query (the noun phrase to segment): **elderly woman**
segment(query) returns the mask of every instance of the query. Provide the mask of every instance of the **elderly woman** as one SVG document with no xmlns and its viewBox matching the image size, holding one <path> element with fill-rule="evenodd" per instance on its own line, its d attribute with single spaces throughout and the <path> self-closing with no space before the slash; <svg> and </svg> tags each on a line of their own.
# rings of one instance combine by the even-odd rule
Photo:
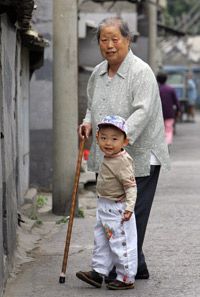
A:
<svg viewBox="0 0 200 297">
<path fill-rule="evenodd" d="M 132 37 L 127 24 L 120 17 L 104 19 L 99 25 L 97 33 L 97 38 L 101 53 L 105 60 L 96 66 L 89 80 L 87 89 L 88 99 L 87 111 L 83 122 L 79 127 L 79 134 L 81 138 L 85 137 L 87 138 L 92 134 L 92 142 L 88 165 L 89 169 L 97 173 L 102 159 L 102 155 L 97 145 L 95 136 L 98 123 L 107 115 L 118 115 L 126 119 L 128 127 L 129 146 L 125 147 L 134 160 L 135 166 L 135 172 L 138 194 L 135 209 L 138 239 L 138 267 L 136 279 L 149 279 L 149 274 L 142 249 L 146 228 L 154 196 L 160 171 L 160 167 L 165 168 L 169 167 L 169 158 L 168 151 L 164 136 L 164 128 L 160 96 L 156 79 L 150 67 L 139 58 L 134 55 L 130 48 Z"/>
</svg>

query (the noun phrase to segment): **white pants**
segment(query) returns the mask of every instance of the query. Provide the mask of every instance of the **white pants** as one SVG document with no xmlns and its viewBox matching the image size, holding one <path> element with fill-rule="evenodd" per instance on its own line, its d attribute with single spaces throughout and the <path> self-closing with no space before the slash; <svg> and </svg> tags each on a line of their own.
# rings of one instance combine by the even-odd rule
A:
<svg viewBox="0 0 200 297">
<path fill-rule="evenodd" d="M 117 280 L 127 283 L 131 283 L 134 282 L 137 269 L 137 235 L 135 217 L 134 212 L 132 215 L 130 221 L 125 221 L 122 225 L 121 222 L 122 217 L 125 207 L 125 202 L 119 202 L 117 203 L 104 198 L 99 198 L 97 203 L 97 207 L 96 216 L 97 220 L 96 225 L 94 231 L 94 246 L 92 262 L 92 267 L 95 271 L 99 273 L 107 276 L 112 269 L 114 265 L 116 266 Z"/>
</svg>

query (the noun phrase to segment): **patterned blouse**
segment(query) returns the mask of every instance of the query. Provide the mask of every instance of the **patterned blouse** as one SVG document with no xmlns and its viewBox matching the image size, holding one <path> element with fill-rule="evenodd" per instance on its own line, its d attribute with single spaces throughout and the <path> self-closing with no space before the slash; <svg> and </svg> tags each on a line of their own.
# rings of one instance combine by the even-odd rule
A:
<svg viewBox="0 0 200 297">
<path fill-rule="evenodd" d="M 108 63 L 106 60 L 96 66 L 89 80 L 87 90 L 88 100 L 88 104 L 84 122 L 88 122 L 92 124 L 93 137 L 88 164 L 88 169 L 97 172 L 104 156 L 97 145 L 95 136 L 98 123 L 107 115 L 119 115 L 127 120 L 129 144 L 126 149 L 135 162 L 135 176 L 147 176 L 150 172 L 150 158 L 153 153 L 163 168 L 169 168 L 169 159 L 168 150 L 164 135 L 164 127 L 161 103 L 157 81 L 150 67 L 143 61 L 134 55 L 130 50 L 115 75 L 111 80 L 108 76 Z"/>
</svg>

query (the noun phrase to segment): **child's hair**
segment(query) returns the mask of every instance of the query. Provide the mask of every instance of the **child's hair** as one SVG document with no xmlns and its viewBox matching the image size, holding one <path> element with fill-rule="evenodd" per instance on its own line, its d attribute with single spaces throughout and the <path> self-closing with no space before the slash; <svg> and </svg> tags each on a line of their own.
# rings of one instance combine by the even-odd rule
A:
<svg viewBox="0 0 200 297">
<path fill-rule="evenodd" d="M 111 128 L 115 130 L 119 131 L 124 135 L 124 139 L 128 138 L 127 137 L 126 133 L 122 131 L 122 130 L 111 124 L 103 124 L 99 125 L 97 132 L 98 132 L 102 129 Z"/>
<path fill-rule="evenodd" d="M 97 126 L 98 126 L 98 129 L 102 127 L 102 126 L 106 127 L 107 126 L 118 129 L 119 130 L 123 133 L 124 133 L 126 139 L 128 128 L 125 119 L 124 120 L 121 116 L 115 115 L 107 115 L 109 116 L 105 116 L 102 120 Z"/>
</svg>

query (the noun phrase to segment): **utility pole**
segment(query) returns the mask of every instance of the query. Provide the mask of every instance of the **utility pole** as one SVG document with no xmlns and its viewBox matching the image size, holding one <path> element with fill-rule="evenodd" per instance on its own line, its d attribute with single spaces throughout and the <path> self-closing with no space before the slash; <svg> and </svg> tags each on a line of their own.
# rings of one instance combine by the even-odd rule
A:
<svg viewBox="0 0 200 297">
<path fill-rule="evenodd" d="M 157 0 L 152 0 L 147 2 L 148 10 L 147 8 L 148 14 L 148 62 L 154 72 L 157 70 L 156 56 L 157 48 Z"/>
<path fill-rule="evenodd" d="M 77 45 L 78 36 L 77 35 L 77 0 L 54 0 L 53 3 L 53 213 L 59 215 L 66 215 L 70 213 L 71 200 L 75 175 L 78 143 L 77 127 L 78 123 L 78 78 Z"/>
</svg>

